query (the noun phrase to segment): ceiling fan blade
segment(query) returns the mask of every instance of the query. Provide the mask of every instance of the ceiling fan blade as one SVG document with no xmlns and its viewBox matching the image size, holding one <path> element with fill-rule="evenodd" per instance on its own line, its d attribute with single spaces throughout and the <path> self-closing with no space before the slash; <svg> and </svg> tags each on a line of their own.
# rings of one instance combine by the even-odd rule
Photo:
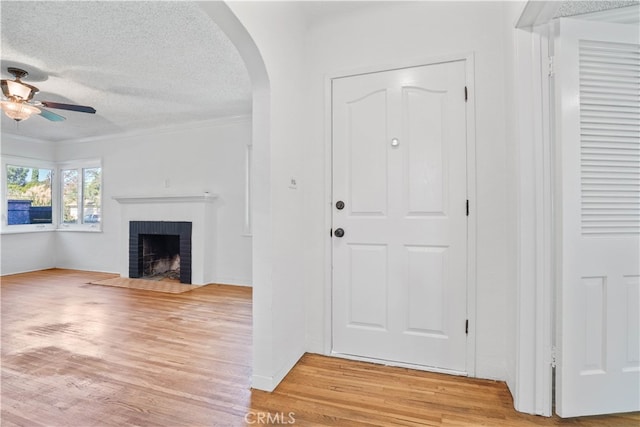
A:
<svg viewBox="0 0 640 427">
<path fill-rule="evenodd" d="M 65 117 L 59 115 L 50 111 L 46 110 L 41 107 L 39 107 L 40 113 L 41 116 L 48 120 L 53 121 L 62 121 L 66 120 Z"/>
<path fill-rule="evenodd" d="M 48 108 L 61 109 L 67 110 L 94 114 L 97 111 L 93 108 L 88 106 L 84 106 L 68 104 L 59 103 L 46 101 L 40 101 L 41 105 L 42 105 Z"/>
</svg>

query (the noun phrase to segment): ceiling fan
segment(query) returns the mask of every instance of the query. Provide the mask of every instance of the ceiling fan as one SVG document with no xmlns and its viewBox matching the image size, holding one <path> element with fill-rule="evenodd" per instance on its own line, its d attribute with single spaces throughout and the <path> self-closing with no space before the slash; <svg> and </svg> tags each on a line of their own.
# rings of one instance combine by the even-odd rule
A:
<svg viewBox="0 0 640 427">
<path fill-rule="evenodd" d="M 24 69 L 12 67 L 8 67 L 7 71 L 14 76 L 15 80 L 2 79 L 1 84 L 3 96 L 0 106 L 7 116 L 18 122 L 27 119 L 33 115 L 37 114 L 51 121 L 62 121 L 66 118 L 42 107 L 95 114 L 96 110 L 93 107 L 59 103 L 47 101 L 34 101 L 33 96 L 40 91 L 37 87 L 22 82 L 21 79 L 29 75 Z"/>
</svg>

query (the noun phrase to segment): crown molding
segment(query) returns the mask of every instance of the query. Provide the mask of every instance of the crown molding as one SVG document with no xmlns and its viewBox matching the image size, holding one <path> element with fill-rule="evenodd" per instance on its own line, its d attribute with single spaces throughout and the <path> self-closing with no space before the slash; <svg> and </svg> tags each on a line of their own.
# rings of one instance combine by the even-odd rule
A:
<svg viewBox="0 0 640 427">
<path fill-rule="evenodd" d="M 545 24 L 551 21 L 561 5 L 561 1 L 535 1 L 529 0 L 526 4 L 519 19 L 516 24 L 516 28 L 519 28 L 523 29 L 535 27 L 535 26 Z"/>
</svg>

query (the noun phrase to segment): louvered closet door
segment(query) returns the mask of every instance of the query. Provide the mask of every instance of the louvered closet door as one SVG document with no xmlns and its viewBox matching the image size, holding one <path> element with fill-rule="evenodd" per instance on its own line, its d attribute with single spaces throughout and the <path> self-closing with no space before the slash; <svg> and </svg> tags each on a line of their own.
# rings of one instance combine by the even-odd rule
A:
<svg viewBox="0 0 640 427">
<path fill-rule="evenodd" d="M 558 363 L 556 408 L 559 415 L 564 417 L 640 410 L 640 103 L 640 62 L 639 31 L 637 26 L 568 20 L 560 21 L 559 36 L 555 42 L 557 71 L 554 79 L 557 107 L 558 182 L 557 193 L 559 251 L 556 258 L 558 262 Z"/>
</svg>

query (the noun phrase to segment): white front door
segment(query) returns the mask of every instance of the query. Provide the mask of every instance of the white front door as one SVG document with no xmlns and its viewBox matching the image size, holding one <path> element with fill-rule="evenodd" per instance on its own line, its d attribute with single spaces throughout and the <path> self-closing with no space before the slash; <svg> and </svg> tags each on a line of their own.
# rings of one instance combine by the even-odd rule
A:
<svg viewBox="0 0 640 427">
<path fill-rule="evenodd" d="M 333 241 L 332 348 L 334 353 L 466 372 L 467 338 L 467 185 L 465 81 L 465 60 L 430 65 L 334 79 L 332 108 L 333 168 Z"/>
<path fill-rule="evenodd" d="M 637 26 L 572 20 L 560 21 L 559 36 L 555 42 L 557 129 L 557 163 L 559 167 L 557 193 L 558 277 L 558 360 L 556 409 L 559 416 L 566 417 L 640 410 L 640 81 L 640 59 L 639 30 Z"/>
</svg>

